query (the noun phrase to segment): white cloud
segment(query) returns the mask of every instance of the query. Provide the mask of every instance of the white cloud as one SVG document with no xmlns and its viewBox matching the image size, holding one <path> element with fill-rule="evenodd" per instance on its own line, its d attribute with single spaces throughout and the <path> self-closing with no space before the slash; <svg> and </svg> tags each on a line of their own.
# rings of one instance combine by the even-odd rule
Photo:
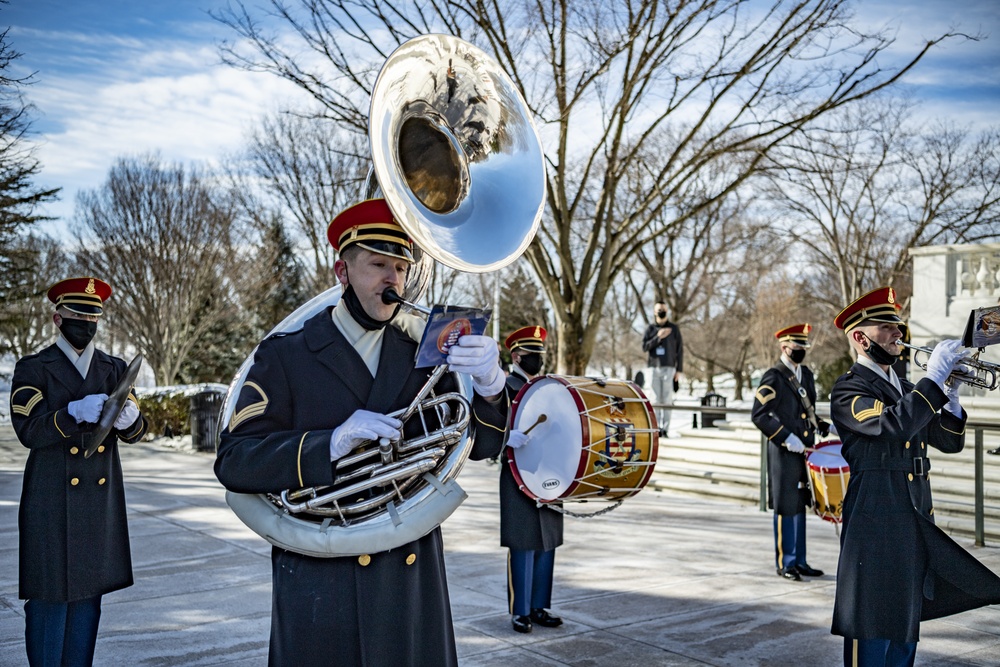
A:
<svg viewBox="0 0 1000 667">
<path fill-rule="evenodd" d="M 43 79 L 31 89 L 31 98 L 50 129 L 43 137 L 38 154 L 44 168 L 38 179 L 39 185 L 63 187 L 62 201 L 48 208 L 47 213 L 69 222 L 77 190 L 99 187 L 104 181 L 110 166 L 121 156 L 157 151 L 168 161 L 210 163 L 239 148 L 246 129 L 265 111 L 300 100 L 303 106 L 310 100 L 297 87 L 270 74 L 244 72 L 218 63 L 214 50 L 206 46 L 198 52 L 187 47 L 149 51 L 148 46 L 144 55 L 131 62 L 125 71 L 104 69 L 86 77 L 60 75 Z M 56 234 L 62 225 L 53 225 Z"/>
</svg>

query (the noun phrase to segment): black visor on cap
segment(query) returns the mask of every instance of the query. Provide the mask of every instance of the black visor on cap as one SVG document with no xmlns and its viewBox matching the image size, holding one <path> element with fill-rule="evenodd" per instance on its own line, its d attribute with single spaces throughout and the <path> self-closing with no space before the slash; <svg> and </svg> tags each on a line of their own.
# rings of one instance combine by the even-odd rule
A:
<svg viewBox="0 0 1000 667">
<path fill-rule="evenodd" d="M 410 250 L 401 244 L 387 241 L 373 240 L 368 240 L 364 241 L 356 241 L 357 245 L 370 251 L 375 253 L 394 257 L 405 260 L 409 263 L 414 263 L 414 259 Z"/>
</svg>

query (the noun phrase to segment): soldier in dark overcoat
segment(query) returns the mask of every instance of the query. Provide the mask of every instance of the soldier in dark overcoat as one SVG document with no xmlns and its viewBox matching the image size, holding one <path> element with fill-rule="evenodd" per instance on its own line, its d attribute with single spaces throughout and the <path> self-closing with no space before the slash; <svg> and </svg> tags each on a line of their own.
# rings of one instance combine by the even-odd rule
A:
<svg viewBox="0 0 1000 667">
<path fill-rule="evenodd" d="M 499 485 L 501 545 L 508 548 L 508 599 L 513 628 L 522 633 L 531 632 L 534 625 L 556 627 L 562 624 L 562 619 L 550 613 L 555 551 L 563 542 L 563 514 L 547 506 L 538 507 L 536 501 L 520 490 L 510 465 L 509 449 L 524 446 L 530 437 L 512 429 L 506 443 L 477 441 L 470 456 L 474 460 L 500 457 L 501 473 Z M 544 360 L 546 329 L 534 325 L 519 329 L 508 336 L 504 344 L 511 351 L 512 368 L 506 382 L 506 389 L 512 401 L 526 383 L 540 374 Z"/>
<path fill-rule="evenodd" d="M 806 509 L 812 504 L 804 451 L 814 445 L 817 432 L 824 437 L 830 433 L 831 425 L 815 415 L 816 390 L 812 371 L 802 363 L 809 345 L 810 324 L 804 323 L 784 328 L 774 334 L 781 348 L 781 356 L 777 364 L 766 371 L 757 390 L 751 416 L 752 421 L 768 439 L 767 458 L 769 504 L 774 511 L 774 531 L 776 572 L 783 578 L 801 582 L 801 576 L 822 577 L 823 571 L 810 567 L 806 559 Z"/>
<path fill-rule="evenodd" d="M 19 597 L 25 600 L 26 648 L 30 665 L 88 665 L 92 663 L 100 616 L 102 595 L 133 585 L 122 471 L 118 451 L 118 439 L 131 443 L 140 440 L 148 428 L 132 393 L 106 438 L 88 459 L 84 455 L 89 435 L 101 415 L 104 403 L 126 371 L 126 362 L 97 349 L 92 341 L 112 287 L 95 277 L 62 280 L 50 289 L 47 296 L 55 304 L 54 323 L 61 333 L 55 343 L 16 362 L 10 396 L 12 426 L 20 442 L 30 450 L 25 468 L 19 512 Z"/>
<path fill-rule="evenodd" d="M 832 418 L 843 442 L 842 452 L 851 470 L 845 498 L 832 633 L 844 636 L 844 665 L 913 665 L 921 621 L 1000 602 L 1000 579 L 935 525 L 929 476 L 931 447 L 950 454 L 964 447 L 966 413 L 959 403 L 958 383 L 945 384 L 955 367 L 961 363 L 960 341 L 950 339 L 939 343 L 928 361 L 926 376 L 915 385 L 896 376 L 891 365 L 901 349 L 896 343 L 901 337 L 894 290 L 886 286 L 862 296 L 839 314 L 834 323 L 846 332 L 851 346 L 857 353 L 857 363 L 834 384 L 831 400 Z"/>
<path fill-rule="evenodd" d="M 333 483 L 339 459 L 363 443 L 380 438 L 398 439 L 405 425 L 386 415 L 409 404 L 427 380 L 431 368 L 414 368 L 419 331 L 408 333 L 399 327 L 398 307 L 381 302 L 381 293 L 390 287 L 401 294 L 412 259 L 410 241 L 382 199 L 365 201 L 344 211 L 329 225 L 328 238 L 341 255 L 334 268 L 345 290 L 338 304 L 310 318 L 300 331 L 272 336 L 260 344 L 219 447 L 215 470 L 222 484 L 236 493 L 264 493 Z M 440 528 L 395 549 L 349 557 L 318 558 L 277 547 L 272 548 L 273 593 L 269 666 L 341 665 L 397 666 L 457 665 L 457 659 Z M 478 440 L 503 440 L 507 409 L 496 342 L 483 336 L 463 336 L 448 357 L 452 370 L 471 374 L 476 394 L 472 404 Z M 446 375 L 435 391 L 455 390 L 455 378 Z"/>
</svg>

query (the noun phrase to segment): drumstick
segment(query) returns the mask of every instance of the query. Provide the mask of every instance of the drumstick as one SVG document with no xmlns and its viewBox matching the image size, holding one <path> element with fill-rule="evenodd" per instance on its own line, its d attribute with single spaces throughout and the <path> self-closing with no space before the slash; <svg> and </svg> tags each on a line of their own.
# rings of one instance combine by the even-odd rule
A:
<svg viewBox="0 0 1000 667">
<path fill-rule="evenodd" d="M 536 421 L 523 432 L 526 435 L 528 435 L 532 429 L 533 429 L 538 425 L 545 422 L 547 419 L 547 415 L 543 413 L 539 415 Z"/>
</svg>

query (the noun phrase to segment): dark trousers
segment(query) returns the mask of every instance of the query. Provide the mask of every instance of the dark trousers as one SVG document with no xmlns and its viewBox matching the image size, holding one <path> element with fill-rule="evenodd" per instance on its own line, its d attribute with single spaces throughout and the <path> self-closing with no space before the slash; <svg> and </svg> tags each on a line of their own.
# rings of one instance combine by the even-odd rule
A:
<svg viewBox="0 0 1000 667">
<path fill-rule="evenodd" d="M 912 667 L 914 664 L 917 642 L 898 642 L 885 639 L 879 639 L 857 640 L 845 636 L 844 641 L 844 667 Z"/>
<path fill-rule="evenodd" d="M 88 667 L 92 665 L 101 611 L 102 595 L 67 603 L 30 600 L 25 601 L 26 628 L 25 633 L 27 655 L 30 667 Z"/>
<path fill-rule="evenodd" d="M 520 616 L 528 615 L 531 609 L 544 609 L 550 607 L 553 581 L 554 559 L 555 549 L 546 551 L 510 549 L 508 561 L 508 589 L 510 610 L 512 614 Z"/>
<path fill-rule="evenodd" d="M 806 554 L 806 516 L 804 512 L 791 516 L 774 513 L 774 530 L 776 561 L 776 568 L 781 569 L 797 565 L 807 565 Z"/>
</svg>

